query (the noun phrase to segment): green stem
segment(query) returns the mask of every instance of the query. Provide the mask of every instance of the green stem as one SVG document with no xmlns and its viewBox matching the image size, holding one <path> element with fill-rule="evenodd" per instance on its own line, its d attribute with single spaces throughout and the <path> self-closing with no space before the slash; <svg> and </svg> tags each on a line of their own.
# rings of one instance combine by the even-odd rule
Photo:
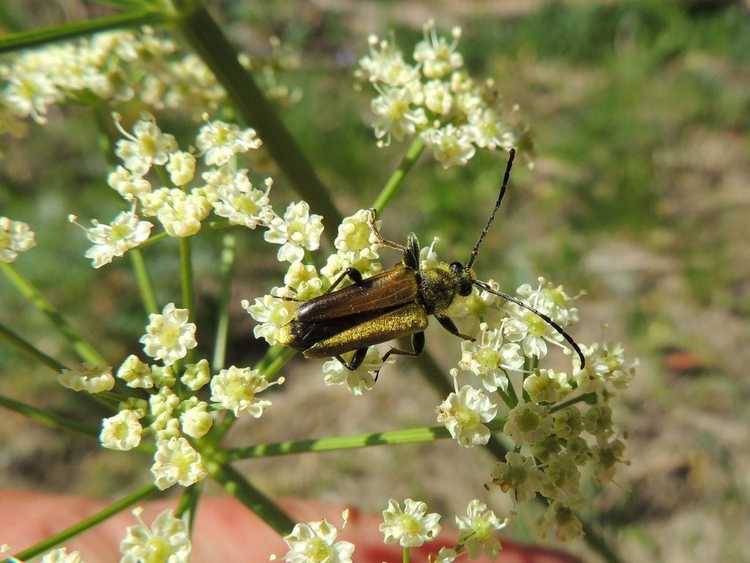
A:
<svg viewBox="0 0 750 563">
<path fill-rule="evenodd" d="M 67 417 L 17 401 L 13 399 L 0 395 L 0 405 L 10 410 L 14 411 L 50 428 L 70 430 L 79 433 L 84 434 L 91 437 L 98 438 L 99 434 L 99 429 L 78 421 L 72 420 Z"/>
<path fill-rule="evenodd" d="M 554 413 L 564 409 L 572 405 L 576 404 L 580 402 L 584 402 L 588 404 L 595 404 L 597 401 L 597 397 L 596 393 L 586 393 L 554 405 L 550 409 L 550 413 Z"/>
<path fill-rule="evenodd" d="M 192 535 L 198 503 L 200 499 L 202 488 L 200 483 L 196 483 L 183 490 L 178 503 L 175 513 L 176 517 L 181 517 L 184 513 L 188 512 L 188 520 L 189 530 Z"/>
<path fill-rule="evenodd" d="M 63 370 L 66 366 L 49 356 L 21 337 L 12 331 L 0 322 L 0 339 L 4 339 L 19 349 L 56 372 Z"/>
<path fill-rule="evenodd" d="M 246 506 L 279 534 L 284 535 L 290 534 L 295 524 L 292 518 L 288 515 L 269 498 L 257 489 L 231 466 L 214 462 L 208 462 L 208 473 L 230 494 Z"/>
<path fill-rule="evenodd" d="M 29 300 L 39 311 L 46 315 L 59 331 L 72 345 L 75 351 L 82 360 L 92 365 L 106 365 L 105 359 L 86 341 L 81 337 L 51 303 L 44 298 L 38 290 L 9 264 L 5 263 L 0 263 L 3 272 L 7 278 L 25 298 Z"/>
<path fill-rule="evenodd" d="M 418 427 L 391 431 L 332 437 L 281 442 L 225 450 L 226 461 L 233 461 L 244 459 L 290 455 L 303 453 L 324 452 L 348 449 L 356 449 L 384 445 L 402 445 L 429 442 L 450 437 L 448 430 L 442 426 L 433 426 L 429 427 Z M 498 418 L 488 425 L 493 430 L 500 430 L 503 426 L 506 420 Z"/>
<path fill-rule="evenodd" d="M 410 548 L 406 547 L 404 547 L 402 553 L 402 562 L 405 563 L 410 563 L 411 559 L 410 558 Z"/>
<path fill-rule="evenodd" d="M 134 272 L 141 297 L 147 314 L 153 314 L 158 313 L 158 307 L 151 279 L 146 267 L 143 255 L 139 249 L 135 248 L 128 252 Z"/>
<path fill-rule="evenodd" d="M 221 28 L 203 6 L 198 5 L 177 19 L 177 26 L 187 41 L 214 74 L 227 93 L 229 99 L 245 122 L 256 129 L 270 155 L 289 178 L 296 192 L 311 205 L 313 209 L 335 225 L 341 223 L 342 217 L 327 191 L 299 146 L 260 89 L 252 76 L 238 61 L 238 53 L 228 40 Z M 332 241 L 335 236 L 335 229 L 326 229 L 326 235 Z"/>
<path fill-rule="evenodd" d="M 220 260 L 221 291 L 218 309 L 218 318 L 212 363 L 213 372 L 217 372 L 224 368 L 226 356 L 226 350 L 229 322 L 229 307 L 231 295 L 231 289 L 233 268 L 235 257 L 235 235 L 228 234 L 223 236 L 222 241 L 222 248 Z"/>
<path fill-rule="evenodd" d="M 150 484 L 119 500 L 114 502 L 106 508 L 95 514 L 82 520 L 76 524 L 16 554 L 15 557 L 23 561 L 33 558 L 83 532 L 97 525 L 116 514 L 134 505 L 157 491 L 156 485 Z"/>
<path fill-rule="evenodd" d="M 512 378 L 508 375 L 508 380 L 509 384 L 508 387 L 508 391 L 511 401 L 513 407 L 519 404 L 519 400 Z"/>
<path fill-rule="evenodd" d="M 161 23 L 166 19 L 163 14 L 150 10 L 139 10 L 90 20 L 71 22 L 60 25 L 39 28 L 28 31 L 8 34 L 0 38 L 0 53 L 42 45 L 57 41 L 64 40 L 108 30 L 126 27 L 136 27 L 144 25 L 153 25 Z"/>
<path fill-rule="evenodd" d="M 190 237 L 179 237 L 180 261 L 182 304 L 183 308 L 187 309 L 189 313 L 189 320 L 195 323 L 196 314 L 194 310 L 194 299 L 193 278 L 192 263 L 191 242 Z M 187 352 L 186 360 L 189 364 L 194 356 L 194 349 Z"/>
<path fill-rule="evenodd" d="M 616 551 L 614 551 L 603 536 L 592 527 L 591 523 L 585 521 L 579 514 L 579 519 L 581 520 L 584 534 L 583 538 L 590 548 L 599 554 L 603 559 L 609 563 L 623 563 L 623 560 Z"/>
<path fill-rule="evenodd" d="M 148 239 L 139 245 L 139 250 L 144 248 L 152 245 L 170 236 L 165 232 L 160 232 L 159 234 L 153 235 Z"/>
<path fill-rule="evenodd" d="M 380 214 L 386 206 L 399 190 L 405 177 L 414 165 L 424 150 L 425 145 L 421 138 L 417 137 L 411 144 L 396 170 L 392 174 L 376 199 L 372 206 Z"/>
</svg>

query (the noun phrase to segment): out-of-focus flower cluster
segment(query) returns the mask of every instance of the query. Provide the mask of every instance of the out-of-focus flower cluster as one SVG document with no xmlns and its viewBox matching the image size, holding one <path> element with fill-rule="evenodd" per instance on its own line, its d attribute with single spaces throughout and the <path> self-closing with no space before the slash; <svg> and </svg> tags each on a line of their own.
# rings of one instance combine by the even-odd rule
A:
<svg viewBox="0 0 750 563">
<path fill-rule="evenodd" d="M 145 354 L 150 360 L 144 361 L 134 354 L 126 358 L 114 374 L 111 368 L 104 366 L 84 366 L 60 372 L 59 382 L 70 389 L 94 394 L 111 391 L 119 379 L 130 396 L 120 402 L 116 415 L 103 419 L 100 440 L 103 447 L 116 450 L 129 450 L 139 447 L 144 436 L 152 437 L 157 445 L 151 469 L 155 483 L 161 490 L 176 484 L 188 486 L 204 478 L 207 473 L 201 455 L 194 446 L 194 441 L 203 437 L 211 430 L 218 412 L 224 410 L 238 416 L 247 413 L 258 419 L 272 402 L 256 397 L 271 384 L 254 369 L 231 366 L 212 375 L 208 360 L 185 361 L 190 351 L 197 346 L 196 325 L 189 321 L 189 311 L 168 303 L 160 314 L 151 314 L 145 333 L 140 340 Z M 210 404 L 198 396 L 206 384 L 210 389 Z"/>
<path fill-rule="evenodd" d="M 19 253 L 25 252 L 35 246 L 35 236 L 34 232 L 30 230 L 29 225 L 20 221 L 14 221 L 6 217 L 0 217 L 0 262 L 10 263 L 14 262 Z"/>
<path fill-rule="evenodd" d="M 394 39 L 383 39 L 375 35 L 369 37 L 370 52 L 360 60 L 355 76 L 361 81 L 369 83 L 377 94 L 371 103 L 374 130 L 379 146 L 386 146 L 394 139 L 398 141 L 420 135 L 435 157 L 445 167 L 465 165 L 474 155 L 477 149 L 508 149 L 514 145 L 517 135 L 492 79 L 479 83 L 465 71 L 463 57 L 457 49 L 462 29 L 454 27 L 450 37 L 440 36 L 431 19 L 424 26 L 424 38 L 413 48 L 413 63 L 407 62 L 405 55 L 397 46 Z"/>
<path fill-rule="evenodd" d="M 121 31 L 100 33 L 87 38 L 26 51 L 0 60 L 0 132 L 20 136 L 25 133 L 26 119 L 30 118 L 39 123 L 45 123 L 50 106 L 63 103 L 96 104 L 106 101 L 111 105 L 136 100 L 152 110 L 177 110 L 183 115 L 188 114 L 198 119 L 205 111 L 214 111 L 224 104 L 227 94 L 198 55 L 181 52 L 176 43 L 167 36 L 145 27 L 137 31 Z M 294 103 L 300 98 L 300 91 L 288 88 L 280 79 L 279 72 L 297 68 L 299 59 L 274 36 L 267 56 L 252 57 L 243 53 L 239 58 L 241 64 L 252 71 L 268 98 L 282 105 Z"/>
</svg>

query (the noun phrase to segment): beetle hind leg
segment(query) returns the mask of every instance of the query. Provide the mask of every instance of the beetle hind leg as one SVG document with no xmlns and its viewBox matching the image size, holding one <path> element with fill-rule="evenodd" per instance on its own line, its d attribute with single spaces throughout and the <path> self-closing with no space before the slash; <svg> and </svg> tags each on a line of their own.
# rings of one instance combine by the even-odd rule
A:
<svg viewBox="0 0 750 563">
<path fill-rule="evenodd" d="M 361 348 L 356 350 L 350 361 L 347 362 L 342 356 L 336 354 L 335 358 L 347 369 L 351 371 L 357 370 L 361 365 L 365 359 L 368 348 Z"/>
<path fill-rule="evenodd" d="M 424 332 L 417 332 L 412 335 L 412 350 L 410 351 L 392 347 L 382 356 L 382 364 L 378 370 L 375 377 L 375 382 L 378 379 L 380 371 L 385 363 L 391 355 L 401 355 L 413 357 L 416 357 L 420 355 L 424 348 L 425 342 L 425 337 Z"/>
</svg>

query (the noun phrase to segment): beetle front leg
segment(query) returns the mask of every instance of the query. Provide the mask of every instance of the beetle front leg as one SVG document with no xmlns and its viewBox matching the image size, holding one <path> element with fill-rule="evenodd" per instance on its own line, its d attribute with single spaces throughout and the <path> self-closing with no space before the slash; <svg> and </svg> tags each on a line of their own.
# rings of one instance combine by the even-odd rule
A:
<svg viewBox="0 0 750 563">
<path fill-rule="evenodd" d="M 425 337 L 424 332 L 417 332 L 412 335 L 412 346 L 413 350 L 411 351 L 404 350 L 392 347 L 386 352 L 382 358 L 382 365 L 378 370 L 375 377 L 375 382 L 378 379 L 380 371 L 385 363 L 391 355 L 403 355 L 413 357 L 419 356 L 424 349 L 425 341 Z"/>
<path fill-rule="evenodd" d="M 347 276 L 353 281 L 355 285 L 361 285 L 363 281 L 362 274 L 357 269 L 352 267 L 348 267 L 337 277 L 326 292 L 329 293 L 333 291 L 343 280 Z"/>
<path fill-rule="evenodd" d="M 384 239 L 377 224 L 377 212 L 374 208 L 370 208 L 368 222 L 371 230 L 378 240 L 378 244 L 382 246 L 388 247 L 403 253 L 407 253 L 407 247 L 396 242 Z"/>
<path fill-rule="evenodd" d="M 454 322 L 447 316 L 435 315 L 440 324 L 449 332 L 454 335 L 465 340 L 468 340 L 473 342 L 477 340 L 474 337 L 460 333 Z"/>
<path fill-rule="evenodd" d="M 361 348 L 356 350 L 351 360 L 348 362 L 339 355 L 335 356 L 338 361 L 346 368 L 351 371 L 357 370 L 361 365 L 365 359 L 368 348 Z"/>
</svg>

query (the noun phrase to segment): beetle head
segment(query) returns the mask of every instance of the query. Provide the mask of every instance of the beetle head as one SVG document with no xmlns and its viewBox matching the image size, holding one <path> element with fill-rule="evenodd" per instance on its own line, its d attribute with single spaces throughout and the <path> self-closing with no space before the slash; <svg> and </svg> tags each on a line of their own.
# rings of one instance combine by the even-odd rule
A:
<svg viewBox="0 0 750 563">
<path fill-rule="evenodd" d="M 458 262 L 454 262 L 450 264 L 450 269 L 455 278 L 456 290 L 458 294 L 465 297 L 471 294 L 474 281 L 474 275 L 472 270 Z"/>
</svg>

